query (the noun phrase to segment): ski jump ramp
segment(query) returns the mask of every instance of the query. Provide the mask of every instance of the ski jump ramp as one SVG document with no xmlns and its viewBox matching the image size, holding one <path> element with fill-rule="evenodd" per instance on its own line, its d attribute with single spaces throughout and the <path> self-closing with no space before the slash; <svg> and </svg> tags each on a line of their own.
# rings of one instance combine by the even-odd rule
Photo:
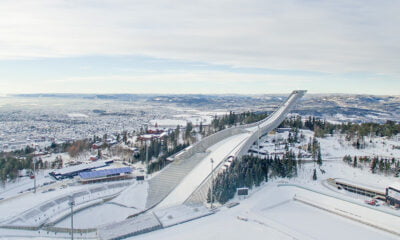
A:
<svg viewBox="0 0 400 240">
<path fill-rule="evenodd" d="M 218 132 L 205 138 L 184 150 L 175 156 L 174 161 L 157 175 L 149 180 L 148 194 L 146 204 L 147 209 L 155 208 L 158 209 L 165 208 L 184 203 L 187 204 L 204 203 L 207 197 L 207 193 L 211 183 L 211 159 L 213 159 L 213 172 L 218 171 L 229 156 L 240 157 L 246 154 L 253 143 L 261 136 L 271 131 L 279 126 L 296 103 L 307 92 L 304 90 L 295 90 L 288 97 L 278 108 L 278 109 L 266 118 L 258 122 L 250 124 L 232 127 Z"/>
</svg>

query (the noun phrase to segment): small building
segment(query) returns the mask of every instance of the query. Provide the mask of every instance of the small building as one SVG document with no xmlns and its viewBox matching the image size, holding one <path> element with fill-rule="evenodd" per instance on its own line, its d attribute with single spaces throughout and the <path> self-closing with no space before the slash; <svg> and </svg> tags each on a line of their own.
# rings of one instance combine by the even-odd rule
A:
<svg viewBox="0 0 400 240">
<path fill-rule="evenodd" d="M 388 204 L 393 206 L 397 208 L 400 208 L 400 187 L 395 186 L 391 186 L 387 188 L 386 189 L 386 201 Z"/>
<path fill-rule="evenodd" d="M 386 201 L 386 195 L 383 189 L 371 186 L 367 186 L 363 184 L 353 182 L 346 179 L 341 179 L 335 178 L 337 179 L 330 178 L 329 180 L 328 178 L 328 183 L 335 186 L 339 189 L 343 189 L 350 192 L 361 195 Z"/>
<path fill-rule="evenodd" d="M 393 135 L 393 140 L 399 142 L 400 142 L 400 133 L 398 134 L 394 136 Z"/>
<path fill-rule="evenodd" d="M 154 133 L 152 134 L 148 133 L 150 134 L 144 134 L 139 136 L 138 139 L 138 140 L 143 141 L 149 141 L 153 139 L 162 139 L 169 134 L 166 132 L 162 132 L 158 134 Z"/>
<path fill-rule="evenodd" d="M 107 166 L 113 162 L 112 160 L 108 161 L 98 161 L 86 164 L 81 164 L 58 169 L 48 174 L 57 180 L 68 178 L 72 178 L 76 176 L 80 173 L 83 172 L 87 172 L 97 168 L 99 168 Z"/>
<path fill-rule="evenodd" d="M 164 129 L 154 128 L 148 128 L 147 131 L 148 134 L 160 134 L 164 132 L 165 131 Z"/>
<path fill-rule="evenodd" d="M 154 137 L 154 135 L 150 134 L 142 134 L 144 135 L 140 135 L 138 138 L 138 140 L 143 141 L 149 141 L 153 139 Z"/>
<path fill-rule="evenodd" d="M 96 150 L 97 149 L 101 149 L 103 144 L 99 142 L 92 144 L 92 149 Z"/>
<path fill-rule="evenodd" d="M 277 132 L 279 133 L 290 132 L 291 130 L 291 128 L 277 128 Z"/>
</svg>

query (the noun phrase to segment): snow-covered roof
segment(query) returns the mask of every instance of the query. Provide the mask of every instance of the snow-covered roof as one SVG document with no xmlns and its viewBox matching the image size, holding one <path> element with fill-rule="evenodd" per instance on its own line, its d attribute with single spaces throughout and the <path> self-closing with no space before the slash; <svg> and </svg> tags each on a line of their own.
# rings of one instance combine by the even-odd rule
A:
<svg viewBox="0 0 400 240">
<path fill-rule="evenodd" d="M 129 167 L 124 167 L 122 168 L 117 168 L 107 169 L 89 172 L 83 172 L 79 173 L 79 176 L 84 179 L 88 179 L 95 178 L 103 177 L 116 174 L 125 173 L 131 173 L 132 171 L 133 170 Z"/>
<path fill-rule="evenodd" d="M 336 182 L 340 182 L 345 184 L 352 185 L 356 186 L 361 187 L 375 191 L 384 193 L 385 192 L 385 188 L 377 186 L 373 186 L 362 183 L 356 182 L 351 180 L 340 178 L 336 178 L 335 180 Z"/>
<path fill-rule="evenodd" d="M 396 181 L 398 182 L 394 182 L 389 185 L 389 187 L 391 187 L 395 189 L 400 190 L 400 182 Z"/>
<path fill-rule="evenodd" d="M 55 170 L 54 173 L 57 175 L 61 175 L 69 173 L 71 173 L 79 171 L 86 169 L 102 167 L 107 165 L 105 161 L 97 161 L 99 162 L 94 162 L 85 164 L 81 164 L 63 168 Z"/>
</svg>

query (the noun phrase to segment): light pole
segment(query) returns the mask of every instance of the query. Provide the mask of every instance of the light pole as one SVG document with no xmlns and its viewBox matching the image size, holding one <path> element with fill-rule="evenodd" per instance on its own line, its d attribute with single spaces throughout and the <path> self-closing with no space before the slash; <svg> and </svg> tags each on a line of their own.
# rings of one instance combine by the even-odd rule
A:
<svg viewBox="0 0 400 240">
<path fill-rule="evenodd" d="M 69 203 L 68 203 L 71 208 L 71 239 L 73 240 L 74 238 L 73 221 L 73 207 L 75 204 L 75 202 L 73 196 L 70 196 L 69 201 Z"/>
<path fill-rule="evenodd" d="M 260 138 L 260 127 L 258 123 L 258 142 L 257 140 L 258 147 L 257 152 L 257 156 L 260 157 L 260 152 L 259 154 L 260 148 L 260 142 L 259 144 Z"/>
<path fill-rule="evenodd" d="M 33 163 L 33 171 L 34 185 L 34 193 L 36 193 L 36 166 L 37 160 L 34 156 Z"/>
<path fill-rule="evenodd" d="M 148 168 L 149 163 L 148 160 L 149 162 L 148 157 L 149 157 L 148 154 L 148 148 L 147 139 L 145 143 L 146 147 L 146 177 L 148 174 L 149 168 Z"/>
<path fill-rule="evenodd" d="M 211 157 L 210 162 L 211 160 L 211 178 L 212 176 L 211 183 L 211 209 L 213 209 L 213 199 L 214 201 L 213 197 L 214 193 L 213 195 L 214 181 L 214 176 L 213 165 L 214 161 Z"/>
</svg>

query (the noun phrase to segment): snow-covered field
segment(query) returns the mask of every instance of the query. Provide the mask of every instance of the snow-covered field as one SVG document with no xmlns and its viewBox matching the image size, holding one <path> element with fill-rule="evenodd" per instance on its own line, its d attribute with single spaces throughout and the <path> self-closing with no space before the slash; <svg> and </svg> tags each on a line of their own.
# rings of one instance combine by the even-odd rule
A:
<svg viewBox="0 0 400 240">
<path fill-rule="evenodd" d="M 124 220 L 130 215 L 137 213 L 136 209 L 120 206 L 110 203 L 106 203 L 98 206 L 87 209 L 74 214 L 74 227 L 82 229 L 89 228 L 95 228 L 102 225 Z M 70 222 L 70 217 L 69 216 L 54 226 L 59 227 L 64 227 L 69 228 L 71 223 Z"/>
<path fill-rule="evenodd" d="M 113 203 L 119 204 L 128 207 L 135 208 L 139 210 L 144 210 L 146 205 L 147 194 L 148 188 L 148 182 L 144 181 L 145 182 L 137 183 L 133 184 L 123 191 L 119 196 L 112 200 Z"/>
<path fill-rule="evenodd" d="M 229 209 L 223 206 L 220 211 L 213 215 L 190 222 L 161 230 L 138 236 L 130 239 L 141 239 L 151 240 L 160 238 L 169 240 L 178 239 L 260 239 L 353 239 L 398 239 L 398 236 L 390 234 L 368 226 L 295 201 L 294 202 L 293 197 L 297 192 L 296 188 L 277 187 L 277 182 L 271 182 L 258 189 L 248 198 L 240 201 L 240 205 Z"/>
<path fill-rule="evenodd" d="M 353 145 L 352 147 L 352 142 L 346 141 L 344 135 L 336 135 L 323 138 L 317 138 L 320 143 L 325 159 L 336 158 L 342 158 L 346 155 L 357 156 L 366 156 L 375 157 L 373 156 L 388 158 L 400 158 L 400 149 L 393 148 L 393 146 L 400 146 L 400 142 L 389 139 L 382 137 L 371 137 L 373 138 L 366 137 L 365 139 L 366 147 L 363 149 L 356 149 Z M 302 131 L 308 136 L 313 134 L 311 131 Z"/>
</svg>

